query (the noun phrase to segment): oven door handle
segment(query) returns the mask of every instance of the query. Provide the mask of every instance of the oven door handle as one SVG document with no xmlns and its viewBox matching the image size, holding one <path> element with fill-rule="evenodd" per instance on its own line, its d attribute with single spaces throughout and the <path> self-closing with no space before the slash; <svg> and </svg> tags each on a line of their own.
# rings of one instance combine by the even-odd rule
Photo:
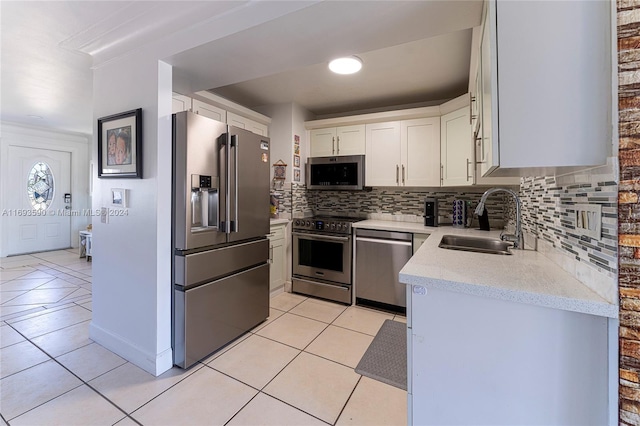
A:
<svg viewBox="0 0 640 426">
<path fill-rule="evenodd" d="M 341 241 L 348 242 L 350 238 L 351 237 L 344 237 L 325 235 L 320 235 L 307 233 L 297 232 L 292 232 L 292 235 L 303 237 L 307 239 L 314 240 L 326 240 Z"/>
</svg>

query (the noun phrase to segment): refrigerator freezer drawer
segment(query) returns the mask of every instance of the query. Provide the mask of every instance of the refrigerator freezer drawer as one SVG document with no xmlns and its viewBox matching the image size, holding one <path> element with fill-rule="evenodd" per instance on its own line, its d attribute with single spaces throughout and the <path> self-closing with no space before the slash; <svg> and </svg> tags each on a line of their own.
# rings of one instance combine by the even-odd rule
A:
<svg viewBox="0 0 640 426">
<path fill-rule="evenodd" d="M 174 363 L 183 368 L 188 368 L 203 358 L 232 341 L 269 317 L 269 268 L 267 263 L 240 273 L 184 291 L 175 290 L 175 322 Z"/>
<path fill-rule="evenodd" d="M 194 286 L 250 267 L 267 261 L 269 257 L 269 244 L 266 238 L 249 242 L 182 256 L 175 256 L 175 284 L 187 289 Z"/>
</svg>

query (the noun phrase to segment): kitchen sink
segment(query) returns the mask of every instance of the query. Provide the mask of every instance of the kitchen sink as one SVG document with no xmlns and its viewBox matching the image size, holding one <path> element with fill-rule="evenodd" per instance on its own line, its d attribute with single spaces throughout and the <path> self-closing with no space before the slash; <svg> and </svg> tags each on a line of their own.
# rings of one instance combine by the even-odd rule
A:
<svg viewBox="0 0 640 426">
<path fill-rule="evenodd" d="M 455 235 L 444 235 L 439 245 L 440 248 L 476 252 L 483 253 L 507 255 L 511 255 L 509 248 L 513 246 L 513 243 L 491 238 L 478 237 Z"/>
</svg>

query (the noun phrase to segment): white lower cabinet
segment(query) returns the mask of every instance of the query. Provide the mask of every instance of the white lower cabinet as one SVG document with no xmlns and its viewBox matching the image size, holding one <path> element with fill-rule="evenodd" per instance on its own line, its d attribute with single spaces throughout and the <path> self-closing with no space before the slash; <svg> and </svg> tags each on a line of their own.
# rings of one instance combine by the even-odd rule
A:
<svg viewBox="0 0 640 426">
<path fill-rule="evenodd" d="M 606 367 L 608 363 L 608 333 L 612 333 L 608 319 L 603 317 L 455 292 L 417 286 L 407 286 L 408 366 L 408 389 L 409 425 L 518 425 L 525 424 L 548 425 L 604 425 L 609 423 L 608 393 L 612 382 Z"/>
<path fill-rule="evenodd" d="M 271 225 L 269 237 L 269 252 L 270 274 L 270 292 L 280 289 L 284 286 L 286 279 L 286 223 L 283 224 Z"/>
<path fill-rule="evenodd" d="M 413 236 L 413 254 L 415 254 L 418 250 L 424 243 L 429 236 L 429 234 L 422 234 L 414 233 Z"/>
</svg>

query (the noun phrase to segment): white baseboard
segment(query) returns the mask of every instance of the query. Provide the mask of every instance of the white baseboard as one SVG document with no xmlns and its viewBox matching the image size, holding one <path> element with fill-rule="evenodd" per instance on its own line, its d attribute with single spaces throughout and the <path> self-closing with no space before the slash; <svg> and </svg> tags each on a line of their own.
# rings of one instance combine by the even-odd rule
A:
<svg viewBox="0 0 640 426">
<path fill-rule="evenodd" d="M 92 321 L 89 328 L 89 337 L 96 342 L 130 362 L 155 376 L 157 376 L 170 369 L 173 365 L 173 359 L 172 348 L 169 348 L 162 352 L 157 354 L 148 353 L 132 343 L 104 329 L 97 325 Z"/>
</svg>

